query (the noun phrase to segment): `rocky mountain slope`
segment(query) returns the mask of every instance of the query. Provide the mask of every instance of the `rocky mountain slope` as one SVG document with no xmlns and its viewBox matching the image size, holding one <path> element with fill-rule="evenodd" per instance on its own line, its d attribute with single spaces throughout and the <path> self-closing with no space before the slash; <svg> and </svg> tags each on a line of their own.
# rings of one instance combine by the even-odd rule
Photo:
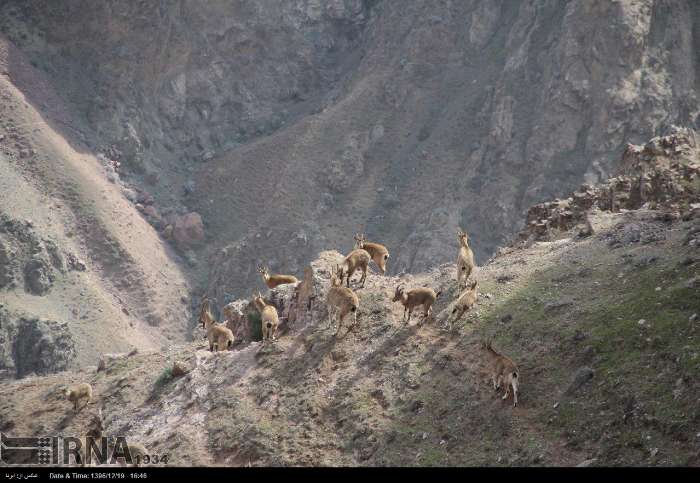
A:
<svg viewBox="0 0 700 483">
<path fill-rule="evenodd" d="M 700 309 L 700 157 L 691 132 L 681 132 L 628 148 L 623 171 L 605 184 L 585 186 L 565 200 L 551 201 L 530 210 L 531 219 L 519 237 L 476 271 L 480 289 L 477 306 L 460 320 L 450 320 L 456 291 L 454 264 L 442 264 L 427 272 L 397 276 L 370 274 L 366 287 L 357 291 L 361 303 L 356 327 L 344 327 L 336 338 L 328 327 L 323 298 L 329 282 L 329 270 L 342 256 L 334 250 L 321 252 L 311 264 L 307 281 L 316 297 L 310 306 L 295 301 L 290 287 L 275 289 L 267 294 L 285 318 L 278 341 L 268 345 L 255 340 L 255 330 L 239 330 L 239 341 L 232 351 L 210 354 L 202 340 L 160 351 L 143 351 L 110 359 L 102 367 L 4 383 L 0 389 L 9 396 L 0 403 L 0 431 L 20 435 L 83 434 L 93 413 L 101 407 L 107 434 L 122 435 L 145 444 L 153 454 L 169 455 L 169 464 L 180 465 L 700 465 L 700 418 L 699 405 L 700 339 L 698 316 Z M 520 371 L 519 407 L 501 399 L 490 384 L 478 345 L 484 339 L 516 361 Z M 442 289 L 432 320 L 403 324 L 403 308 L 390 300 L 398 283 Z M 59 392 L 66 383 L 88 381 L 95 387 L 96 401 L 77 416 Z M 260 322 L 250 315 L 234 323 L 234 328 Z"/>
<path fill-rule="evenodd" d="M 254 268 L 259 261 L 269 262 L 273 270 L 297 273 L 327 245 L 348 250 L 353 232 L 362 231 L 392 247 L 392 272 L 425 270 L 434 264 L 450 261 L 454 226 L 461 223 L 472 233 L 478 260 L 483 262 L 521 227 L 524 211 L 534 203 L 567 193 L 583 182 L 595 182 L 610 175 L 627 142 L 643 142 L 672 124 L 698 126 L 698 4 L 690 0 L 559 1 L 555 0 L 438 2 L 363 0 L 309 1 L 140 1 L 136 2 L 9 0 L 0 4 L 0 28 L 48 77 L 71 110 L 71 124 L 96 152 L 122 164 L 124 180 L 154 196 L 149 218 L 166 237 L 171 236 L 179 217 L 195 210 L 204 222 L 194 227 L 200 235 L 178 244 L 199 276 L 197 286 L 227 301 L 244 295 L 259 280 Z"/>
<path fill-rule="evenodd" d="M 126 196 L 135 194 L 113 177 L 113 167 L 103 159 L 96 158 L 84 144 L 67 135 L 62 120 L 69 119 L 66 109 L 45 78 L 11 43 L 0 37 L 0 378 L 42 374 L 83 366 L 105 352 L 158 349 L 162 346 L 187 340 L 190 326 L 189 284 L 179 267 L 182 263 Z"/>
</svg>

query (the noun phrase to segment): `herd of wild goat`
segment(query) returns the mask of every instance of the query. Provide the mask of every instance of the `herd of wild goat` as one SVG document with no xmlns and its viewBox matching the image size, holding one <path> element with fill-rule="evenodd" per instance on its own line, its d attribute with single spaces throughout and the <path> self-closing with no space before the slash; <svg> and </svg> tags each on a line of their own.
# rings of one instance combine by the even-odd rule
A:
<svg viewBox="0 0 700 483">
<path fill-rule="evenodd" d="M 358 269 L 362 273 L 358 288 L 364 288 L 370 261 L 374 261 L 383 275 L 386 271 L 386 265 L 390 255 L 385 245 L 366 241 L 364 234 L 356 234 L 354 249 L 331 271 L 330 284 L 325 301 L 328 314 L 328 328 L 332 328 L 334 321 L 338 327 L 334 335 L 338 335 L 345 318 L 352 313 L 353 325 L 357 324 L 357 314 L 359 307 L 359 298 L 350 287 L 350 280 Z M 474 271 L 474 256 L 469 244 L 469 238 L 466 232 L 460 228 L 457 233 L 459 244 L 456 275 L 459 294 L 452 312 L 453 321 L 458 320 L 477 303 L 477 283 Z M 495 390 L 505 384 L 504 401 L 513 389 L 513 404 L 517 407 L 518 369 L 512 360 L 496 352 L 487 341 L 482 346 L 490 366 L 491 379 Z M 403 323 L 409 323 L 414 310 L 422 306 L 424 319 L 431 317 L 433 305 L 441 293 L 425 286 L 408 290 L 401 283 L 396 287 L 392 302 L 399 302 L 404 306 Z M 206 331 L 210 351 L 229 350 L 234 342 L 234 335 L 230 328 L 214 319 L 209 298 L 205 296 L 200 307 L 199 322 Z M 279 316 L 274 305 L 267 303 L 258 291 L 253 297 L 253 304 L 260 314 L 263 342 L 273 341 L 279 324 Z M 267 268 L 262 266 L 257 269 L 269 289 L 285 284 L 294 284 L 299 287 L 300 281 L 292 275 L 270 274 Z M 223 311 L 226 317 L 230 319 L 226 306 Z"/>
<path fill-rule="evenodd" d="M 335 318 L 337 326 L 335 336 L 339 333 L 344 319 L 352 312 L 354 326 L 357 322 L 357 314 L 359 307 L 359 298 L 350 287 L 350 279 L 359 269 L 362 273 L 358 288 L 364 287 L 370 261 L 374 262 L 384 275 L 390 254 L 384 245 L 366 241 L 364 235 L 356 233 L 354 249 L 331 272 L 330 284 L 325 301 L 328 313 L 328 329 L 332 327 Z M 469 236 L 460 228 L 457 233 L 459 242 L 459 251 L 457 261 L 457 277 L 458 296 L 452 312 L 453 321 L 458 320 L 477 303 L 477 283 L 474 271 L 474 256 L 469 244 Z M 517 407 L 518 377 L 518 368 L 511 359 L 495 351 L 489 342 L 484 342 L 481 347 L 485 354 L 493 387 L 497 391 L 503 383 L 505 387 L 504 401 L 509 397 L 512 387 L 513 405 Z M 414 309 L 423 306 L 423 318 L 430 318 L 432 307 L 441 292 L 427 287 L 422 287 L 406 290 L 402 283 L 396 287 L 392 302 L 399 302 L 404 306 L 403 322 L 409 323 Z M 234 335 L 230 328 L 214 319 L 209 298 L 205 296 L 201 303 L 198 321 L 205 330 L 211 352 L 230 350 L 234 342 Z M 266 302 L 259 290 L 253 297 L 253 305 L 260 314 L 263 343 L 275 341 L 279 318 L 276 307 Z M 85 382 L 68 387 L 65 391 L 66 398 L 74 404 L 74 410 L 78 411 L 90 402 L 93 394 L 92 387 Z M 267 268 L 259 266 L 258 270 L 268 288 L 274 288 L 283 284 L 296 284 L 298 290 L 300 282 L 296 277 L 289 275 L 270 274 Z M 137 444 L 134 449 L 136 454 L 146 454 L 145 448 Z M 228 319 L 227 306 L 223 311 Z M 86 401 L 81 407 L 80 401 Z"/>
</svg>

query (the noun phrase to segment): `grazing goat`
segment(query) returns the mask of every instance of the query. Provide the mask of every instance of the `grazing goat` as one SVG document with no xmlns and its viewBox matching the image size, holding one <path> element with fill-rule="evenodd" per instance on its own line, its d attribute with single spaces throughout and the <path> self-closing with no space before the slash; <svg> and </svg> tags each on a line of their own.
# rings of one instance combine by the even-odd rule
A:
<svg viewBox="0 0 700 483">
<path fill-rule="evenodd" d="M 475 265 L 473 252 L 469 246 L 469 238 L 467 233 L 460 228 L 457 234 L 460 246 L 457 262 L 457 283 L 460 290 L 466 286 L 467 281 L 473 270 Z"/>
<path fill-rule="evenodd" d="M 507 399 L 511 386 L 513 390 L 513 407 L 517 406 L 517 396 L 519 381 L 519 372 L 514 362 L 509 358 L 496 352 L 492 347 L 490 341 L 483 343 L 481 347 L 485 354 L 491 377 L 494 389 L 497 390 L 501 387 L 501 383 L 505 382 L 505 393 L 502 397 L 503 400 Z"/>
<path fill-rule="evenodd" d="M 259 292 L 254 297 L 253 302 L 261 317 L 261 321 L 263 340 L 275 340 L 275 334 L 279 324 L 279 319 L 277 311 L 273 305 L 267 304 Z"/>
<path fill-rule="evenodd" d="M 455 316 L 452 322 L 455 322 L 461 318 L 463 314 L 472 308 L 476 304 L 478 296 L 477 289 L 478 283 L 475 279 L 470 286 L 463 292 L 455 303 L 452 313 Z"/>
<path fill-rule="evenodd" d="M 263 266 L 259 266 L 257 270 L 261 274 L 266 285 L 271 289 L 283 284 L 297 283 L 298 279 L 291 275 L 282 275 L 278 274 L 270 275 L 268 268 Z"/>
<path fill-rule="evenodd" d="M 200 317 L 200 322 L 206 331 L 206 337 L 209 342 L 209 350 L 212 352 L 216 352 L 231 349 L 235 339 L 231 330 L 223 325 L 216 323 L 209 311 L 202 310 Z"/>
<path fill-rule="evenodd" d="M 369 253 L 371 258 L 379 268 L 383 275 L 386 271 L 386 264 L 390 256 L 388 250 L 384 245 L 376 243 L 368 242 L 365 239 L 364 234 L 357 233 L 354 238 L 355 242 L 355 249 L 363 249 Z"/>
<path fill-rule="evenodd" d="M 369 253 L 363 249 L 355 249 L 346 256 L 341 265 L 339 274 L 341 285 L 344 277 L 347 277 L 346 283 L 349 289 L 350 283 L 350 279 L 356 270 L 360 269 L 363 273 L 360 283 L 361 283 L 360 288 L 364 287 L 364 285 L 367 275 L 368 265 L 371 258 Z"/>
<path fill-rule="evenodd" d="M 71 386 L 65 389 L 65 395 L 69 401 L 73 402 L 75 412 L 78 412 L 79 408 L 79 403 L 81 399 L 86 399 L 85 403 L 80 409 L 86 407 L 91 401 L 93 392 L 90 384 L 86 383 L 80 383 Z"/>
<path fill-rule="evenodd" d="M 328 328 L 331 328 L 334 316 L 336 316 L 338 326 L 335 335 L 338 335 L 344 319 L 349 313 L 353 313 L 353 317 L 354 321 L 353 326 L 357 323 L 357 313 L 359 306 L 359 300 L 357 296 L 351 289 L 342 286 L 342 271 L 340 266 L 336 266 L 336 272 L 331 274 L 331 284 L 326 298 L 326 302 L 328 313 Z"/>
<path fill-rule="evenodd" d="M 396 289 L 392 302 L 396 302 L 399 301 L 404 307 L 403 320 L 407 323 L 409 322 L 414 308 L 422 305 L 424 308 L 424 316 L 425 318 L 429 317 L 432 311 L 432 306 L 436 299 L 441 295 L 441 291 L 436 292 L 430 288 L 417 288 L 406 292 L 400 284 Z M 408 312 L 408 317 L 406 320 L 406 315 Z"/>
</svg>

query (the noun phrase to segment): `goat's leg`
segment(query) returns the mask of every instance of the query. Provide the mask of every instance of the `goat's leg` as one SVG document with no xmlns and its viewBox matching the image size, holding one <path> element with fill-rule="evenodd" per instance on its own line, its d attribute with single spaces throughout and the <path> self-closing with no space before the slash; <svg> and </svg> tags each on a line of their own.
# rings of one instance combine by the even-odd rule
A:
<svg viewBox="0 0 700 483">
<path fill-rule="evenodd" d="M 502 397 L 503 400 L 506 400 L 509 395 L 510 391 L 510 384 L 506 384 L 505 389 L 505 393 Z"/>
<path fill-rule="evenodd" d="M 338 316 L 337 331 L 336 329 L 335 336 L 336 336 L 339 334 L 342 324 L 344 317 L 344 316 L 341 311 Z"/>
</svg>

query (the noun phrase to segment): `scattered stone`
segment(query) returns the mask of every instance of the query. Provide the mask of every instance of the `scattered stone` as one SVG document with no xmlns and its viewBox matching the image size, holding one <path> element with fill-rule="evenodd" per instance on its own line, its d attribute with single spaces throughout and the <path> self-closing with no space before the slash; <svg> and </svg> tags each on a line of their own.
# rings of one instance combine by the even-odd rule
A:
<svg viewBox="0 0 700 483">
<path fill-rule="evenodd" d="M 505 274 L 497 277 L 497 282 L 500 283 L 504 284 L 514 279 L 514 276 L 510 274 Z"/>
<path fill-rule="evenodd" d="M 689 322 L 692 323 L 698 320 L 698 315 L 696 312 L 689 317 Z"/>
<path fill-rule="evenodd" d="M 589 459 L 582 462 L 575 466 L 578 467 L 588 467 L 595 463 L 598 460 L 595 458 L 591 459 Z"/>
<path fill-rule="evenodd" d="M 584 385 L 593 378 L 595 373 L 593 369 L 587 366 L 583 366 L 576 371 L 574 375 L 573 380 L 565 391 L 564 395 L 572 395 L 578 391 L 578 389 Z"/>
<path fill-rule="evenodd" d="M 561 299 L 563 300 L 552 301 L 545 304 L 544 309 L 546 312 L 552 311 L 573 305 L 573 301 L 569 299 Z"/>
<path fill-rule="evenodd" d="M 173 364 L 172 369 L 172 376 L 175 377 L 180 377 L 188 373 L 189 369 L 187 365 L 183 362 L 179 361 L 175 361 Z"/>
</svg>

